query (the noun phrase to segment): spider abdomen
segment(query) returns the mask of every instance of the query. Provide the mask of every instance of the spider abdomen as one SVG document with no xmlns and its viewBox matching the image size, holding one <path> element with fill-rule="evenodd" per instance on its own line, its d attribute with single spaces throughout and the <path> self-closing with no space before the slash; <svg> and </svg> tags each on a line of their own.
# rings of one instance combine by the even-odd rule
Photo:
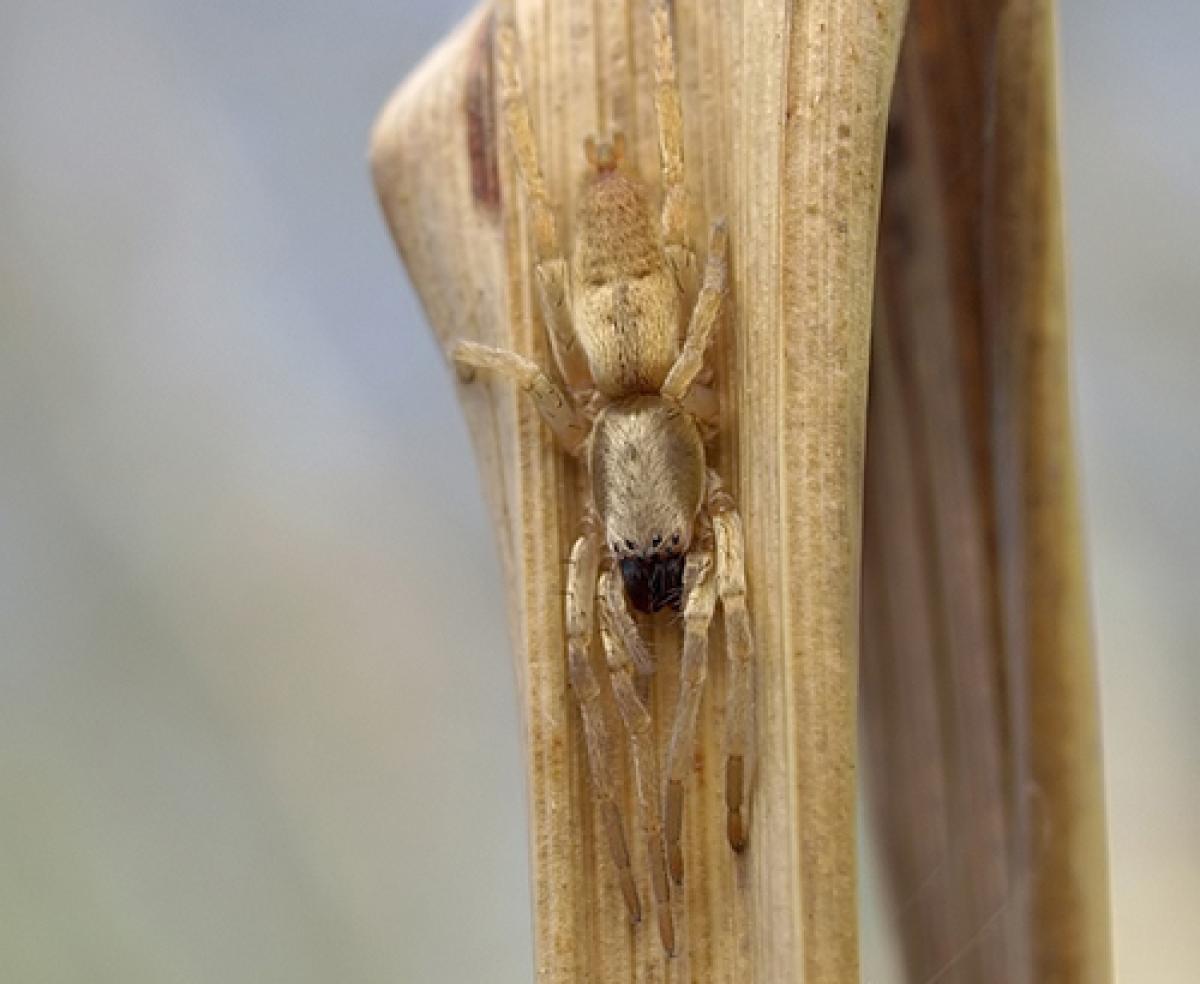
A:
<svg viewBox="0 0 1200 984">
<path fill-rule="evenodd" d="M 577 334 L 586 354 L 597 390 L 610 397 L 658 393 L 678 355 L 677 331 L 679 306 L 673 277 L 665 267 L 636 280 L 584 287 L 576 292 Z"/>
<path fill-rule="evenodd" d="M 658 392 L 678 355 L 681 306 L 678 285 L 670 269 L 651 218 L 644 187 L 638 179 L 614 167 L 594 171 L 585 177 L 576 214 L 576 240 L 572 258 L 572 286 L 576 333 L 587 356 L 596 388 L 609 397 Z"/>
</svg>

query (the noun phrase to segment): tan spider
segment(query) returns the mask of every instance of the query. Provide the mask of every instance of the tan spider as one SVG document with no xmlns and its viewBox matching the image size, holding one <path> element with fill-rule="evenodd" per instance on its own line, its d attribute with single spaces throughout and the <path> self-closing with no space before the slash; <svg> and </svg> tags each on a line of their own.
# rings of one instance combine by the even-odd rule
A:
<svg viewBox="0 0 1200 984">
<path fill-rule="evenodd" d="M 685 326 L 682 308 L 694 291 L 696 262 L 686 239 L 687 195 L 684 183 L 681 112 L 669 18 L 664 0 L 651 0 L 662 179 L 661 234 L 655 234 L 645 184 L 623 168 L 624 140 L 617 134 L 611 144 L 586 143 L 587 169 L 575 218 L 575 238 L 568 271 L 537 157 L 536 145 L 517 67 L 517 41 L 511 24 L 498 27 L 498 72 L 503 116 L 532 219 L 541 309 L 566 392 L 535 363 L 516 353 L 462 341 L 453 356 L 467 380 L 480 368 L 509 377 L 529 396 L 568 454 L 579 456 L 590 477 L 591 501 L 570 557 L 566 610 L 570 682 L 580 705 L 595 796 L 630 917 L 638 922 L 640 909 L 610 767 L 610 743 L 590 654 L 596 609 L 614 697 L 629 738 L 639 816 L 647 848 L 659 930 L 665 950 L 674 953 L 674 937 L 667 874 L 682 883 L 682 802 L 706 671 L 708 630 L 718 596 L 725 612 L 729 673 L 726 791 L 728 840 L 737 852 L 748 842 L 743 809 L 752 645 L 746 602 L 742 526 L 733 501 L 707 463 L 702 433 L 716 432 L 717 406 L 714 392 L 698 381 L 727 286 L 727 236 L 723 221 L 712 227 L 704 280 Z M 651 673 L 655 665 L 629 607 L 645 613 L 683 609 L 684 634 L 679 694 L 669 743 L 666 782 L 660 789 L 649 713 L 635 686 L 635 673 Z"/>
</svg>

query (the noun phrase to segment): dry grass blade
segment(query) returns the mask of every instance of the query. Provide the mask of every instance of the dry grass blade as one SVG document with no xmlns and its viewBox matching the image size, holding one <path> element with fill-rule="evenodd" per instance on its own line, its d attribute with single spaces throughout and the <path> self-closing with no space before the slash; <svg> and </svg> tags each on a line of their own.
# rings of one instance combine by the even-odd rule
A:
<svg viewBox="0 0 1200 984">
<path fill-rule="evenodd" d="M 883 793 L 884 838 L 913 981 L 1104 981 L 1103 864 L 1089 664 L 1079 566 L 1066 418 L 1048 19 L 1044 3 L 914 3 L 920 33 L 906 60 L 896 144 L 911 153 L 895 167 L 885 222 L 865 558 L 861 546 L 867 384 L 884 137 L 906 2 L 674 3 L 674 8 L 694 244 L 717 215 L 729 219 L 732 297 L 714 350 L 723 429 L 715 460 L 744 512 L 756 659 L 749 851 L 738 858 L 726 844 L 722 773 L 725 665 L 713 658 L 684 819 L 685 891 L 675 900 L 680 956 L 667 962 L 650 927 L 630 929 L 587 781 L 579 717 L 566 682 L 563 567 L 581 515 L 580 477 L 532 410 L 509 387 L 479 380 L 460 388 L 505 564 L 527 768 L 537 977 L 541 982 L 852 982 L 859 979 L 854 832 L 860 575 L 863 571 L 867 742 Z M 531 274 L 546 222 L 531 223 L 497 120 L 494 18 L 513 18 L 548 192 L 566 240 L 586 135 L 622 129 L 633 168 L 652 181 L 658 173 L 649 5 L 641 0 L 518 0 L 474 15 L 398 91 L 380 117 L 371 143 L 375 181 L 392 231 L 444 350 L 462 337 L 514 349 L 550 364 Z M 677 684 L 676 630 L 654 639 L 661 660 L 652 698 L 661 747 Z M 965 122 L 967 143 L 995 134 L 976 159 L 956 157 L 945 126 Z M 649 898 L 644 850 L 635 838 L 633 865 L 643 899 Z M 1013 976 L 971 976 L 975 967 L 1006 968 Z M 917 77 L 943 67 L 955 86 Z"/>
<path fill-rule="evenodd" d="M 587 787 L 578 718 L 565 682 L 561 571 L 581 509 L 578 477 L 534 415 L 504 386 L 473 384 L 461 390 L 508 572 L 517 675 L 525 721 L 538 976 L 544 982 L 855 980 L 858 974 L 854 845 L 856 644 L 862 463 L 875 235 L 884 129 L 904 4 L 828 2 L 791 5 L 674 4 L 692 210 L 690 238 L 702 245 L 710 217 L 728 217 L 732 259 L 731 304 L 715 350 L 725 435 L 716 457 L 746 515 L 749 586 L 758 654 L 750 849 L 739 859 L 726 845 L 721 758 L 724 666 L 715 658 L 702 711 L 684 835 L 687 881 L 679 913 L 680 957 L 666 963 L 652 932 L 628 928 Z M 372 150 L 375 177 L 390 225 L 442 344 L 467 336 L 545 359 L 545 338 L 531 293 L 531 232 L 495 115 L 491 12 L 476 15 L 402 88 L 379 119 Z M 526 0 L 512 10 L 524 55 L 523 69 L 547 183 L 566 236 L 585 135 L 620 128 L 628 136 L 630 160 L 644 177 L 657 175 L 649 5 L 639 0 L 578 4 Z M 676 659 L 662 659 L 654 701 L 660 729 L 669 720 Z M 675 632 L 663 632 L 657 648 L 677 645 Z M 636 846 L 635 867 L 645 878 L 645 860 Z"/>
<path fill-rule="evenodd" d="M 1101 984 L 1111 978 L 1103 809 L 1095 683 L 1081 556 L 1069 416 L 1056 137 L 1053 8 L 1041 0 L 916 0 L 896 84 L 882 212 L 865 517 L 862 708 L 872 804 L 884 847 L 910 982 L 948 984 Z"/>
</svg>

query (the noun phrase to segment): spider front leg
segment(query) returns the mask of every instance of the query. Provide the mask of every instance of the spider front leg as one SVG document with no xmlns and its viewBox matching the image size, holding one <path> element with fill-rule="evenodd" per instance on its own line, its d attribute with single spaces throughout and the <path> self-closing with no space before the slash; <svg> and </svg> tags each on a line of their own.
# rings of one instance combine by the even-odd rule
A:
<svg viewBox="0 0 1200 984">
<path fill-rule="evenodd" d="M 727 836 L 732 849 L 741 852 L 747 844 L 748 832 L 743 810 L 746 787 L 745 773 L 749 723 L 752 715 L 753 689 L 751 676 L 753 647 L 750 619 L 746 601 L 745 558 L 742 523 L 732 498 L 723 488 L 719 477 L 710 470 L 708 508 L 712 520 L 716 545 L 716 583 L 724 617 L 728 665 L 726 798 L 727 808 Z"/>
<path fill-rule="evenodd" d="M 593 613 L 596 594 L 598 561 L 597 557 L 598 541 L 595 521 L 586 519 L 584 531 L 575 543 L 570 556 L 566 605 L 569 679 L 580 708 L 590 773 L 597 806 L 604 826 L 609 850 L 631 921 L 640 922 L 640 906 L 631 868 L 620 811 L 614 797 L 614 788 L 610 766 L 611 746 L 605 723 L 599 684 L 593 671 L 590 653 L 593 630 Z"/>
<path fill-rule="evenodd" d="M 520 179 L 531 214 L 537 263 L 535 271 L 540 305 L 556 362 L 567 385 L 581 391 L 592 387 L 591 369 L 573 327 L 571 315 L 568 266 L 562 254 L 555 218 L 539 163 L 537 145 L 518 67 L 518 43 L 512 24 L 503 24 L 497 30 L 497 62 L 501 109 Z"/>
<path fill-rule="evenodd" d="M 667 953 L 674 955 L 675 940 L 663 843 L 663 833 L 659 803 L 659 790 L 650 712 L 639 696 L 635 684 L 633 663 L 623 644 L 613 613 L 624 608 L 625 601 L 620 581 L 607 571 L 600 575 L 599 591 L 601 636 L 610 672 L 613 694 L 626 729 L 632 753 L 634 782 L 639 815 L 645 840 L 660 937 Z"/>
<path fill-rule="evenodd" d="M 635 620 L 624 600 L 624 596 L 618 591 L 616 603 L 607 606 L 606 610 L 609 621 L 609 628 L 626 655 L 633 663 L 636 673 L 640 677 L 648 677 L 655 673 L 657 666 L 656 658 L 643 638 Z M 611 579 L 613 587 L 619 587 L 621 582 L 615 577 Z"/>
<path fill-rule="evenodd" d="M 687 235 L 689 203 L 685 179 L 682 112 L 671 28 L 671 19 L 666 0 L 650 0 L 654 37 L 655 109 L 658 125 L 662 188 L 661 231 L 664 249 L 684 299 L 690 299 L 693 295 L 697 276 L 695 256 L 688 243 Z"/>
<path fill-rule="evenodd" d="M 590 432 L 590 424 L 558 385 L 533 361 L 513 352 L 469 341 L 460 341 L 453 347 L 452 356 L 464 381 L 471 380 L 476 369 L 492 371 L 513 380 L 523 392 L 530 396 L 543 419 L 558 438 L 564 449 L 570 454 L 577 454 L 583 446 Z"/>
<path fill-rule="evenodd" d="M 668 749 L 668 775 L 665 793 L 666 843 L 671 876 L 678 885 L 683 880 L 683 856 L 680 844 L 685 785 L 694 749 L 696 723 L 707 673 L 708 635 L 715 604 L 715 585 L 711 575 L 713 563 L 711 531 L 706 531 L 701 541 L 689 552 L 684 573 L 684 635 L 678 698 Z"/>
</svg>

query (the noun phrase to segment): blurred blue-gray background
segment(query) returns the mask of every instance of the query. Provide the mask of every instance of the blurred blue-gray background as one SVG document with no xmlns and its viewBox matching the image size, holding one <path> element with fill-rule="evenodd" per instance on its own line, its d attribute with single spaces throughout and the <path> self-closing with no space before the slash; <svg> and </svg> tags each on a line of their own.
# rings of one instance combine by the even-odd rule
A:
<svg viewBox="0 0 1200 984">
<path fill-rule="evenodd" d="M 523 982 L 532 978 L 523 794 L 500 574 L 466 438 L 444 371 L 377 211 L 365 164 L 365 136 L 386 94 L 469 8 L 466 0 L 204 3 L 193 0 L 4 0 L 0 26 L 0 981 L 17 983 Z M 1063 107 L 1076 388 L 1102 677 L 1117 963 L 1124 984 L 1187 984 L 1200 979 L 1200 519 L 1200 330 L 1200 120 L 1195 109 L 1200 8 L 1183 0 L 1061 0 Z M 885 919 L 870 909 L 865 978 L 888 984 Z"/>
</svg>

